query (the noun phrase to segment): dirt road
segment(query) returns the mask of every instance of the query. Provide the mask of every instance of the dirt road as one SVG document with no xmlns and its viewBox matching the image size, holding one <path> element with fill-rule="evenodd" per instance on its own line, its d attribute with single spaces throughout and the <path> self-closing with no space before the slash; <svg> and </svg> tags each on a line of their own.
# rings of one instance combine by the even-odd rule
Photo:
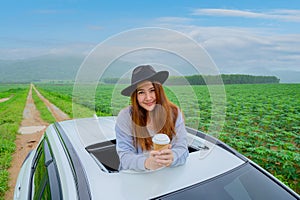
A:
<svg viewBox="0 0 300 200">
<path fill-rule="evenodd" d="M 28 94 L 26 105 L 23 114 L 23 118 L 20 129 L 15 141 L 16 145 L 16 150 L 13 156 L 11 166 L 9 169 L 10 177 L 9 186 L 10 188 L 5 195 L 5 199 L 9 200 L 13 199 L 13 194 L 16 181 L 22 163 L 26 156 L 32 149 L 36 147 L 42 136 L 45 130 L 49 124 L 45 122 L 40 118 L 40 114 L 36 107 L 32 98 L 33 89 L 35 90 L 42 101 L 43 101 L 57 121 L 61 121 L 69 119 L 68 115 L 64 113 L 40 94 L 32 84 Z"/>
</svg>

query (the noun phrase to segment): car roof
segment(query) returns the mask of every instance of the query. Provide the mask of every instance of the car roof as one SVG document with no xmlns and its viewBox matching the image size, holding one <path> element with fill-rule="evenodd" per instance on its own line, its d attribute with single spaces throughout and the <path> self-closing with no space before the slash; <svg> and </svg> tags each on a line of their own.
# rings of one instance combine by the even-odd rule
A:
<svg viewBox="0 0 300 200">
<path fill-rule="evenodd" d="M 189 143 L 198 142 L 205 144 L 208 148 L 190 153 L 185 164 L 179 167 L 165 168 L 155 171 L 137 172 L 129 170 L 116 173 L 107 173 L 102 170 L 86 148 L 91 145 L 115 139 L 115 133 L 114 129 L 116 120 L 116 117 L 95 117 L 93 118 L 77 119 L 59 122 L 59 124 L 73 145 L 84 169 L 85 175 L 88 181 L 92 197 L 96 199 L 102 198 L 117 199 L 148 199 L 163 195 L 181 189 L 212 178 L 229 171 L 245 163 L 243 159 L 222 147 L 192 134 L 188 134 Z"/>
</svg>

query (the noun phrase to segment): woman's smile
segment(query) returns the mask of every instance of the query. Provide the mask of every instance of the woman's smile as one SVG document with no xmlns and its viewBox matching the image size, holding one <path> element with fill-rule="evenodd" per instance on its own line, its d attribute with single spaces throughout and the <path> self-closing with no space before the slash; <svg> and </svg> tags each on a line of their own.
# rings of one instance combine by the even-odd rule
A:
<svg viewBox="0 0 300 200">
<path fill-rule="evenodd" d="M 144 103 L 148 106 L 151 106 L 156 103 L 154 101 L 152 102 Z"/>
<path fill-rule="evenodd" d="M 155 102 L 150 102 L 148 103 L 142 103 L 146 106 L 142 106 L 141 104 L 142 107 L 148 111 L 152 111 L 154 108 L 156 104 Z"/>
</svg>

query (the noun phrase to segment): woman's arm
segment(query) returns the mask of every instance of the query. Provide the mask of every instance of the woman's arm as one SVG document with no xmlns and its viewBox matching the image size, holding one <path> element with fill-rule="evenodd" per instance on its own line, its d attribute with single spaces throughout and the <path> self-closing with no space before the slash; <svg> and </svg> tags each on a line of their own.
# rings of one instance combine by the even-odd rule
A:
<svg viewBox="0 0 300 200">
<path fill-rule="evenodd" d="M 181 112 L 179 112 L 176 122 L 175 127 L 176 135 L 174 136 L 168 149 L 164 149 L 160 151 L 151 151 L 150 153 L 153 157 L 154 158 L 152 163 L 155 163 L 157 166 L 157 168 L 164 166 L 170 166 L 172 167 L 182 165 L 186 162 L 186 158 L 187 158 L 189 154 L 187 144 L 187 134 L 184 123 L 183 117 Z M 146 161 L 147 162 L 148 158 Z"/>
<path fill-rule="evenodd" d="M 117 124 L 115 128 L 116 134 L 116 149 L 119 156 L 120 162 L 119 170 L 129 169 L 136 170 L 145 170 L 145 164 L 144 166 L 145 160 L 148 158 L 142 153 L 138 154 L 136 149 L 133 144 L 133 137 L 128 133 L 124 132 L 124 129 L 123 131 Z"/>
<path fill-rule="evenodd" d="M 172 166 L 177 166 L 182 165 L 186 162 L 186 158 L 187 158 L 189 154 L 187 140 L 187 132 L 186 130 L 184 121 L 183 116 L 180 110 L 179 109 L 178 115 L 175 126 L 176 135 L 175 136 L 172 140 L 171 142 L 172 146 L 173 157 L 173 161 L 171 165 Z"/>
</svg>

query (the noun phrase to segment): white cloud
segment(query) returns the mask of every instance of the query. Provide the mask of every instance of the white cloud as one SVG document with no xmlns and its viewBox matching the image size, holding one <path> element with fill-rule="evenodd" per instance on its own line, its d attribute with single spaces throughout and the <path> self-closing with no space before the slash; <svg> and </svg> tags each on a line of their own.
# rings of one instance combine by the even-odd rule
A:
<svg viewBox="0 0 300 200">
<path fill-rule="evenodd" d="M 87 55 L 91 50 L 91 49 L 95 47 L 95 44 L 87 43 L 68 43 L 70 44 L 66 44 L 62 45 L 62 44 L 54 46 L 54 45 L 49 46 L 45 46 L 37 45 L 29 47 L 20 47 L 0 48 L 0 59 L 5 60 L 25 59 L 33 57 L 37 57 L 50 54 L 55 55 L 62 55 L 60 56 L 69 55 Z"/>
<path fill-rule="evenodd" d="M 282 9 L 272 10 L 261 12 L 257 12 L 241 10 L 221 9 L 195 9 L 192 13 L 192 15 L 200 15 L 219 16 L 238 17 L 251 18 L 270 19 L 274 19 L 284 21 L 300 22 L 300 10 L 290 10 Z"/>
<path fill-rule="evenodd" d="M 280 71 L 300 72 L 300 34 L 291 33 L 291 30 L 282 29 L 281 32 L 274 28 L 270 29 L 265 26 L 244 28 L 242 27 L 206 27 L 194 25 L 189 25 L 170 23 L 167 28 L 175 29 L 185 33 L 190 36 L 198 42 L 205 48 L 222 73 L 248 73 L 266 75 L 273 75 Z M 280 9 L 274 10 L 270 10 L 266 12 L 256 12 L 236 10 L 216 9 L 196 9 L 193 14 L 198 15 L 226 16 L 265 19 L 273 19 L 288 22 L 300 22 L 300 10 L 286 10 Z"/>
<path fill-rule="evenodd" d="M 205 15 L 222 16 L 228 16 L 243 17 L 258 18 L 263 17 L 266 15 L 261 13 L 256 13 L 248 11 L 235 10 L 223 9 L 195 9 L 192 14 L 195 15 Z"/>
<path fill-rule="evenodd" d="M 87 55 L 95 45 L 84 43 L 71 43 L 73 44 L 68 44 L 63 46 L 59 46 L 48 49 L 48 54 L 63 55 L 69 55 L 76 54 Z"/>
<path fill-rule="evenodd" d="M 269 75 L 278 70 L 300 71 L 300 34 L 277 34 L 273 32 L 271 33 L 265 30 L 254 28 L 238 28 L 211 27 L 181 26 L 180 30 L 191 36 L 205 48 L 219 68 L 221 72 L 232 73 L 251 73 L 249 72 L 261 73 L 264 75 Z"/>
<path fill-rule="evenodd" d="M 3 60 L 10 60 L 23 59 L 40 56 L 48 53 L 49 51 L 45 49 L 37 48 L 0 48 L 0 59 Z"/>
</svg>

